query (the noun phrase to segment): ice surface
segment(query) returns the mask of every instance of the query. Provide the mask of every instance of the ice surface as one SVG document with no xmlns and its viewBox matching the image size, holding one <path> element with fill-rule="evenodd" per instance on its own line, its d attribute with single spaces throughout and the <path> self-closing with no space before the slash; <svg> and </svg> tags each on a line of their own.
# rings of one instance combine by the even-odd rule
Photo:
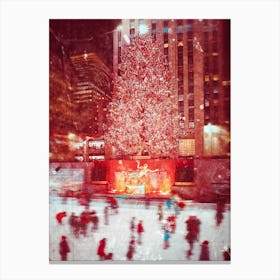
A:
<svg viewBox="0 0 280 280">
<path fill-rule="evenodd" d="M 77 199 L 69 198 L 65 204 L 59 197 L 50 197 L 50 237 L 49 241 L 50 255 L 50 261 L 60 261 L 58 248 L 61 235 L 66 235 L 71 251 L 68 255 L 68 261 L 96 261 L 100 262 L 97 253 L 98 241 L 105 237 L 107 238 L 106 253 L 113 252 L 113 261 L 127 262 L 126 255 L 131 235 L 130 228 L 130 220 L 135 215 L 137 222 L 143 219 L 144 232 L 142 238 L 142 245 L 136 244 L 136 251 L 133 258 L 134 261 L 163 262 L 173 261 L 181 262 L 198 261 L 200 252 L 200 244 L 205 240 L 209 241 L 210 261 L 223 261 L 223 250 L 225 246 L 230 246 L 230 212 L 229 205 L 227 205 L 222 223 L 217 227 L 215 218 L 216 208 L 216 204 L 202 204 L 187 202 L 185 207 L 177 217 L 177 225 L 175 233 L 171 235 L 169 249 L 163 249 L 163 235 L 162 224 L 158 219 L 157 212 L 159 201 L 151 201 L 148 210 L 144 203 L 136 199 L 124 200 L 126 199 L 118 199 L 119 205 L 119 214 L 109 214 L 109 225 L 105 225 L 104 220 L 104 207 L 108 205 L 105 200 L 100 199 L 91 201 L 90 206 L 90 210 L 95 210 L 99 217 L 99 230 L 92 232 L 88 228 L 88 233 L 86 237 L 81 236 L 77 239 L 72 233 L 68 221 L 70 214 L 73 212 L 78 215 L 85 210 L 85 206 L 81 206 Z M 184 238 L 187 232 L 185 221 L 191 215 L 195 215 L 201 220 L 199 242 L 195 242 L 192 256 L 188 260 L 186 257 L 186 252 L 190 247 Z M 62 220 L 62 224 L 58 224 L 55 217 L 59 211 L 67 211 L 67 217 Z M 163 204 L 164 221 L 170 215 L 175 213 L 173 207 L 169 209 Z"/>
</svg>

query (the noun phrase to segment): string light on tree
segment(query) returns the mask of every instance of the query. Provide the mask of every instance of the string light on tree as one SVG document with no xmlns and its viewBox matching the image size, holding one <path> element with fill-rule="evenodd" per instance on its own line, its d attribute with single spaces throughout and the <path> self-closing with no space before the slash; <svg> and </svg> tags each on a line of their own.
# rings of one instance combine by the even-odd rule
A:
<svg viewBox="0 0 280 280">
<path fill-rule="evenodd" d="M 107 122 L 104 136 L 106 143 L 111 145 L 116 152 L 118 156 L 137 155 L 141 155 L 145 149 L 151 156 L 158 157 L 177 157 L 178 123 L 178 115 L 175 95 L 171 85 L 171 80 L 168 70 L 167 63 L 162 52 L 159 44 L 149 35 L 137 36 L 123 51 L 122 62 L 119 66 L 120 75 L 115 77 L 112 100 L 108 108 Z"/>
</svg>

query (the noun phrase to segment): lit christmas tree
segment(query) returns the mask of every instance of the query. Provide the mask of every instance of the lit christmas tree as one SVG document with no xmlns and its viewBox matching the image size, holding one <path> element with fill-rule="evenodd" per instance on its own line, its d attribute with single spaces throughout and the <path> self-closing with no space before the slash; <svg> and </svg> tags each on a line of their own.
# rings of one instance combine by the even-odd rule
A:
<svg viewBox="0 0 280 280">
<path fill-rule="evenodd" d="M 178 117 L 175 94 L 172 90 L 171 81 L 167 63 L 158 43 L 150 36 L 145 35 L 137 37 L 123 50 L 122 63 L 119 65 L 120 75 L 115 78 L 112 100 L 108 107 L 107 124 L 105 134 L 105 142 L 114 148 L 116 156 L 121 156 L 141 155 L 145 152 L 154 157 L 177 157 L 178 121 Z"/>
</svg>

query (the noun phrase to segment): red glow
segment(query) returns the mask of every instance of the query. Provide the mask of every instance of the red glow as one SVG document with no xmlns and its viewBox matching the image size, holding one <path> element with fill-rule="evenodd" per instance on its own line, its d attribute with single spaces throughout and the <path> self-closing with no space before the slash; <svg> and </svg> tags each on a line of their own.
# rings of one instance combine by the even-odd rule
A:
<svg viewBox="0 0 280 280">
<path fill-rule="evenodd" d="M 171 193 L 171 187 L 175 181 L 175 160 L 169 159 L 157 159 L 153 160 L 111 160 L 107 162 L 108 166 L 107 173 L 107 180 L 112 191 L 119 193 L 129 194 L 133 195 L 137 194 L 150 195 L 165 195 Z"/>
</svg>

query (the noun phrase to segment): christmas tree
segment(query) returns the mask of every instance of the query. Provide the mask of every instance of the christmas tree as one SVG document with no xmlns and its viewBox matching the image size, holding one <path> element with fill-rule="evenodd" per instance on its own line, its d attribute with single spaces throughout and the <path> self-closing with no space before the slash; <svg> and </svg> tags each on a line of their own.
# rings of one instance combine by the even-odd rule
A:
<svg viewBox="0 0 280 280">
<path fill-rule="evenodd" d="M 150 36 L 146 35 L 137 37 L 123 50 L 122 58 L 122 62 L 119 66 L 120 75 L 116 76 L 112 96 L 112 100 L 108 107 L 107 123 L 105 133 L 105 139 L 106 145 L 111 145 L 115 151 L 116 156 L 123 157 L 123 156 L 140 155 L 146 152 L 153 157 L 176 157 L 177 153 L 178 125 L 178 116 L 175 96 L 171 84 L 171 80 L 168 69 L 168 65 L 158 43 Z"/>
</svg>

